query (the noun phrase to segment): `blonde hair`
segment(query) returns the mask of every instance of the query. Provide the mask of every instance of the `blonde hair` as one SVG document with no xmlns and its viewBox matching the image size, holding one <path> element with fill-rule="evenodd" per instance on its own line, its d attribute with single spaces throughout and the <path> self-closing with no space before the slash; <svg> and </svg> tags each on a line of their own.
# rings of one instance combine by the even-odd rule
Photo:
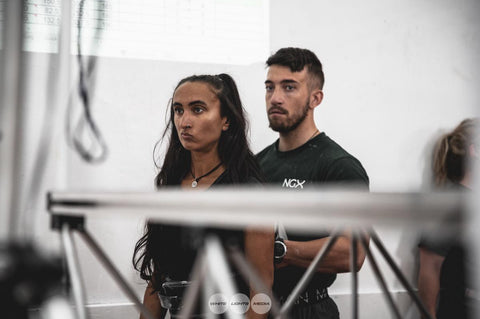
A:
<svg viewBox="0 0 480 319">
<path fill-rule="evenodd" d="M 459 183 L 464 177 L 468 163 L 467 163 L 469 148 L 474 142 L 474 139 L 476 135 L 476 128 L 478 128 L 479 120 L 475 118 L 473 119 L 465 119 L 451 132 L 443 135 L 436 145 L 433 157 L 433 173 L 434 181 L 436 186 L 444 186 L 449 181 L 455 183 Z"/>
</svg>

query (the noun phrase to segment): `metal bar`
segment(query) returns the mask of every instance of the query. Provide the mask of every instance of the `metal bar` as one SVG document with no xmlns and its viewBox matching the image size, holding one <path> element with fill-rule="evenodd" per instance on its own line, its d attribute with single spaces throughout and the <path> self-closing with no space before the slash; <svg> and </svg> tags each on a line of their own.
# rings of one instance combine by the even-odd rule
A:
<svg viewBox="0 0 480 319">
<path fill-rule="evenodd" d="M 415 292 L 410 284 L 392 258 L 379 238 L 374 230 L 370 229 L 369 231 L 371 239 L 376 245 L 383 256 L 393 271 L 396 276 L 400 281 L 403 286 L 407 291 L 421 313 L 423 317 L 430 319 L 434 319 L 431 315 L 427 310 Z"/>
<path fill-rule="evenodd" d="M 58 319 L 77 319 L 75 314 L 67 297 L 59 294 L 51 296 L 43 302 L 41 307 L 39 310 L 39 318 Z M 33 315 L 30 317 L 34 317 Z"/>
<path fill-rule="evenodd" d="M 198 256 L 194 264 L 192 271 L 191 280 L 191 284 L 185 293 L 183 300 L 183 306 L 178 316 L 180 318 L 191 318 L 195 306 L 195 302 L 198 298 L 201 289 L 201 285 L 205 278 L 207 273 L 207 262 L 204 251 L 200 251 L 197 255 Z"/>
<path fill-rule="evenodd" d="M 358 255 L 357 246 L 358 242 L 357 233 L 354 229 L 351 233 L 350 244 L 350 268 L 352 276 L 352 280 L 351 284 L 352 290 L 352 319 L 358 319 L 358 284 L 357 261 Z"/>
<path fill-rule="evenodd" d="M 19 240 L 19 221 L 21 214 L 22 179 L 20 175 L 22 164 L 22 144 L 25 133 L 23 127 L 25 114 L 24 105 L 25 94 L 24 90 L 25 80 L 24 55 L 22 51 L 24 28 L 23 18 L 25 1 L 7 0 L 4 4 L 3 18 L 2 57 L 0 104 L 0 174 L 3 178 L 0 178 L 0 219 L 1 225 L 0 234 L 6 234 L 11 240 Z M 6 220 L 2 221 L 5 215 Z"/>
<path fill-rule="evenodd" d="M 309 281 L 316 271 L 318 265 L 334 244 L 340 235 L 340 231 L 336 229 L 332 234 L 329 239 L 322 247 L 309 266 L 304 274 L 286 300 L 281 309 L 281 315 L 288 313 L 288 312 L 294 304 L 294 303 L 298 298 L 300 294 L 308 284 Z"/>
<path fill-rule="evenodd" d="M 80 268 L 72 235 L 72 231 L 69 226 L 70 225 L 66 224 L 62 224 L 61 235 L 64 251 L 66 257 L 69 274 L 71 281 L 73 295 L 77 313 L 78 319 L 86 319 L 87 315 L 85 305 L 85 296 L 83 284 L 82 282 Z"/>
<path fill-rule="evenodd" d="M 392 312 L 395 318 L 401 319 L 400 313 L 394 302 L 392 297 L 388 289 L 387 285 L 374 257 L 369 248 L 365 238 L 361 235 L 360 241 L 363 247 L 366 252 L 367 256 L 370 261 L 373 271 L 376 276 L 377 280 L 378 280 L 384 294 L 386 301 Z"/>
<path fill-rule="evenodd" d="M 222 247 L 218 238 L 212 236 L 207 239 L 206 244 L 206 256 L 208 265 L 209 273 L 211 274 L 211 278 L 215 281 L 216 286 L 224 295 L 229 296 L 234 296 L 236 290 L 235 285 L 231 278 L 229 269 L 227 261 L 225 257 L 224 251 Z M 243 317 L 241 315 L 231 310 L 231 307 L 228 307 L 225 314 L 227 318 L 232 319 L 240 319 Z"/>
<path fill-rule="evenodd" d="M 458 216 L 469 194 L 451 193 L 431 193 L 399 194 L 340 191 L 327 191 L 321 188 L 298 193 L 287 192 L 277 189 L 257 189 L 229 188 L 216 191 L 192 193 L 186 199 L 181 190 L 169 190 L 153 193 L 103 193 L 99 194 L 51 193 L 49 205 L 51 214 L 72 214 L 93 217 L 100 215 L 118 217 L 123 215 L 128 217 L 149 218 L 154 222 L 187 224 L 206 223 L 214 227 L 218 226 L 242 228 L 254 225 L 262 226 L 266 225 L 270 226 L 276 222 L 289 225 L 289 229 L 302 231 L 335 226 L 347 227 L 358 226 L 376 226 L 383 225 L 395 227 L 406 226 L 418 227 L 423 226 L 439 226 L 442 217 Z M 295 209 L 296 213 L 291 215 L 291 209 Z M 225 216 L 225 211 L 230 212 Z"/>
<path fill-rule="evenodd" d="M 271 298 L 271 310 L 274 317 L 280 316 L 280 307 L 272 292 L 272 290 L 265 285 L 263 281 L 244 256 L 238 249 L 232 248 L 230 251 L 230 256 L 235 265 L 242 275 L 244 279 L 246 279 L 253 285 L 253 289 L 258 292 L 263 291 L 267 293 Z M 286 317 L 283 318 L 286 319 Z"/>
<path fill-rule="evenodd" d="M 48 73 L 46 83 L 46 87 L 45 108 L 41 128 L 38 135 L 38 140 L 35 144 L 36 148 L 32 164 L 31 172 L 29 180 L 25 182 L 28 186 L 25 192 L 26 196 L 25 205 L 22 209 L 21 220 L 19 224 L 23 232 L 24 236 L 28 238 L 33 236 L 36 217 L 38 210 L 33 209 L 39 205 L 38 200 L 44 194 L 41 190 L 41 186 L 44 182 L 47 174 L 49 160 L 54 137 L 62 134 L 54 134 L 57 128 L 58 118 L 61 113 L 59 107 L 65 105 L 67 101 L 67 95 L 69 90 L 70 74 L 70 52 L 71 44 L 70 40 L 71 26 L 71 0 L 65 0 L 61 2 L 61 12 L 60 27 L 58 33 L 58 54 L 52 53 L 49 56 L 47 69 Z M 55 166 L 58 170 L 59 165 Z"/>
<path fill-rule="evenodd" d="M 97 258 L 111 275 L 116 283 L 117 283 L 126 296 L 133 302 L 136 307 L 146 318 L 151 319 L 155 319 L 154 317 L 146 307 L 140 301 L 133 290 L 123 278 L 122 276 L 116 268 L 90 234 L 85 230 L 83 232 L 79 232 L 80 235 Z"/>
<path fill-rule="evenodd" d="M 209 309 L 210 296 L 213 296 L 215 293 L 215 288 L 214 281 L 211 274 L 207 272 L 206 275 L 206 281 L 205 279 L 202 289 L 203 287 L 203 294 L 202 298 L 203 308 L 203 314 L 201 314 L 205 317 L 202 319 L 215 319 L 217 318 L 217 314 L 216 314 L 212 311 Z M 186 317 L 187 319 L 192 317 Z"/>
</svg>

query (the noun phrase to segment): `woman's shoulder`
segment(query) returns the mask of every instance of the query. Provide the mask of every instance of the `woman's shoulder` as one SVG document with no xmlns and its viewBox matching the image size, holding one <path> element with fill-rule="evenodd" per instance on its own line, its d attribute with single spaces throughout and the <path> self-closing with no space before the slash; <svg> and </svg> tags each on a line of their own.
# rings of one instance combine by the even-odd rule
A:
<svg viewBox="0 0 480 319">
<path fill-rule="evenodd" d="M 243 177 L 241 181 L 236 180 L 227 170 L 221 174 L 213 184 L 212 186 L 229 185 L 262 185 L 261 179 L 257 177 L 252 175 L 249 175 L 244 178 Z"/>
<path fill-rule="evenodd" d="M 260 185 L 264 184 L 260 181 L 260 179 L 254 176 L 249 176 L 245 182 L 245 184 Z"/>
</svg>

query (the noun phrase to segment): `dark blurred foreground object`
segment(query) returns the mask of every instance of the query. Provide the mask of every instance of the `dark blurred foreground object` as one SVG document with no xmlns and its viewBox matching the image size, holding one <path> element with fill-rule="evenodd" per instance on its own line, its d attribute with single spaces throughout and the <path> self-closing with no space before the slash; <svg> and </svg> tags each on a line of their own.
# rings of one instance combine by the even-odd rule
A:
<svg viewBox="0 0 480 319">
<path fill-rule="evenodd" d="M 0 243 L 0 306 L 2 319 L 17 319 L 28 318 L 28 309 L 39 307 L 44 301 L 52 296 L 59 291 L 62 277 L 62 263 L 60 259 L 47 257 L 39 253 L 32 245 L 24 244 Z"/>
</svg>

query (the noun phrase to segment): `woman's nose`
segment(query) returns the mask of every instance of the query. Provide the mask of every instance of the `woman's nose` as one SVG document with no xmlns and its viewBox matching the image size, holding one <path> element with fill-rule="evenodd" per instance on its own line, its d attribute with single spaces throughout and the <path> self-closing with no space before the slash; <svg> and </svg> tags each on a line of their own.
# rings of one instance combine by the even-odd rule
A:
<svg viewBox="0 0 480 319">
<path fill-rule="evenodd" d="M 181 127 L 185 129 L 186 128 L 191 128 L 192 126 L 192 124 L 190 116 L 189 117 L 188 113 L 184 113 L 181 119 Z"/>
</svg>

